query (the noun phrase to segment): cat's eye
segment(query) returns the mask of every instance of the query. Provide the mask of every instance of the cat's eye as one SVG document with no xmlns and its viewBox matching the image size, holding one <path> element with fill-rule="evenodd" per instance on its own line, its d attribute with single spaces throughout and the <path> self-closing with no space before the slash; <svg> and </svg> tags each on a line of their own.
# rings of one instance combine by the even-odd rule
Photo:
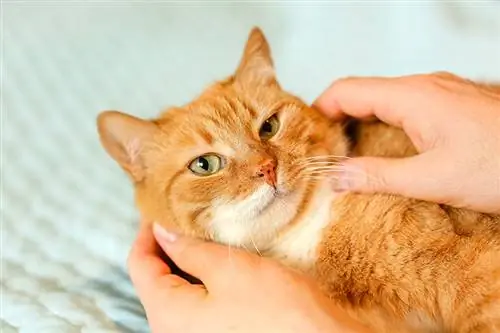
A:
<svg viewBox="0 0 500 333">
<path fill-rule="evenodd" d="M 264 122 L 261 127 L 259 131 L 259 135 L 261 139 L 266 140 L 270 139 L 271 138 L 278 132 L 280 125 L 279 118 L 275 115 L 273 115 Z"/>
<path fill-rule="evenodd" d="M 223 165 L 223 161 L 222 161 L 221 157 L 215 154 L 206 154 L 196 158 L 190 163 L 189 168 L 194 174 L 201 176 L 206 176 L 214 174 L 222 169 Z"/>
</svg>

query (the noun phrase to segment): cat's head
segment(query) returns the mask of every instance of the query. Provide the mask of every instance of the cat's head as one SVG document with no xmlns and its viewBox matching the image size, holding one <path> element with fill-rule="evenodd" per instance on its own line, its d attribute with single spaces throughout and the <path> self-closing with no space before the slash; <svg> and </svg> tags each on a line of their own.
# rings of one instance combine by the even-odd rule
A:
<svg viewBox="0 0 500 333">
<path fill-rule="evenodd" d="M 340 125 L 332 122 L 296 97 L 282 90 L 276 79 L 268 43 L 259 29 L 254 29 L 250 35 L 238 68 L 233 76 L 210 87 L 199 97 L 185 106 L 171 109 L 155 120 L 143 120 L 117 112 L 103 112 L 98 119 L 98 128 L 103 146 L 130 176 L 135 185 L 137 205 L 144 218 L 160 223 L 184 233 L 238 246 L 263 247 L 299 216 L 317 187 L 322 164 L 306 163 L 316 156 L 346 154 L 346 144 Z"/>
</svg>

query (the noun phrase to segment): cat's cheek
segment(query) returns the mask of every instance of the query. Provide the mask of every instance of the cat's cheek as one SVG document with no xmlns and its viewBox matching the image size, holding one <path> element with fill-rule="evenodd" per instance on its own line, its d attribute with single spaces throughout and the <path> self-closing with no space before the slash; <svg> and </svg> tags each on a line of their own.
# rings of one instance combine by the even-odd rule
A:
<svg viewBox="0 0 500 333">
<path fill-rule="evenodd" d="M 304 181 L 297 176 L 299 175 L 295 175 L 285 172 L 280 172 L 278 175 L 278 189 L 281 194 L 286 195 L 298 190 L 303 186 Z"/>
</svg>

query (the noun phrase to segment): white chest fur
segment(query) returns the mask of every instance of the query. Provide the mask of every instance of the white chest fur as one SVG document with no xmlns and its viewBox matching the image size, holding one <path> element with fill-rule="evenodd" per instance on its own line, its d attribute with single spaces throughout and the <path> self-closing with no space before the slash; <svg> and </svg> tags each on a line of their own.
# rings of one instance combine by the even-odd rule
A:
<svg viewBox="0 0 500 333">
<path fill-rule="evenodd" d="M 332 202 L 336 195 L 327 186 L 317 191 L 311 204 L 301 220 L 297 222 L 286 231 L 273 245 L 266 254 L 280 261 L 285 265 L 294 267 L 302 270 L 306 270 L 312 267 L 316 260 L 318 247 L 323 237 L 325 228 L 329 226 L 333 219 L 331 212 L 331 208 Z"/>
</svg>

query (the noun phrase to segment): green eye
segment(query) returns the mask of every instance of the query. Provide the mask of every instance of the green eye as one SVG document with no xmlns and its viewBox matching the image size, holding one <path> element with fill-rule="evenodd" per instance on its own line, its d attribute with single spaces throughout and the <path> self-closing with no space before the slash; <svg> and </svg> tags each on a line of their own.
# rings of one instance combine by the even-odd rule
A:
<svg viewBox="0 0 500 333">
<path fill-rule="evenodd" d="M 189 168 L 194 174 L 201 176 L 206 176 L 214 174 L 222 169 L 223 166 L 221 158 L 217 155 L 213 154 L 206 154 L 196 158 L 190 163 Z"/>
<path fill-rule="evenodd" d="M 259 131 L 259 135 L 261 139 L 266 140 L 270 139 L 271 138 L 278 132 L 280 125 L 279 118 L 275 115 L 273 115 L 263 123 Z"/>
</svg>

